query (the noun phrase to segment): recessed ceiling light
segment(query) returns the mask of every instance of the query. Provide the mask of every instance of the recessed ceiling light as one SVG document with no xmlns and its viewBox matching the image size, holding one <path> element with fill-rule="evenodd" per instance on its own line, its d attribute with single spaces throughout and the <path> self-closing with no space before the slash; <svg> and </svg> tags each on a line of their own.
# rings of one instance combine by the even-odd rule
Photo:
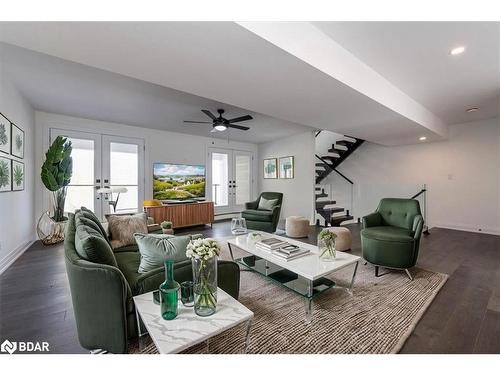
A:
<svg viewBox="0 0 500 375">
<path fill-rule="evenodd" d="M 479 109 L 479 107 L 473 107 L 469 108 L 465 111 L 469 113 L 478 111 Z"/>
<path fill-rule="evenodd" d="M 459 55 L 466 51 L 464 46 L 459 46 L 450 50 L 450 54 L 453 55 Z"/>
<path fill-rule="evenodd" d="M 419 138 L 420 141 L 424 141 L 428 138 L 425 136 L 423 136 Z"/>
</svg>

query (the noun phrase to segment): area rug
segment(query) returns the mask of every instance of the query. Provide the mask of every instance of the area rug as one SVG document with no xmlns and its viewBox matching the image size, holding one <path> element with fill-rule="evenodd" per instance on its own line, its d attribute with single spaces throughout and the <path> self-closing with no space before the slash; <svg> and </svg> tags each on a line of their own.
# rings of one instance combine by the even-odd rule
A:
<svg viewBox="0 0 500 375">
<path fill-rule="evenodd" d="M 255 313 L 252 326 L 248 354 L 305 354 L 396 353 L 400 350 L 420 319 L 447 279 L 447 275 L 416 268 L 412 269 L 414 280 L 410 281 L 404 273 L 398 271 L 388 272 L 380 277 L 375 277 L 373 265 L 364 265 L 361 260 L 352 295 L 340 288 L 327 291 L 314 300 L 313 320 L 310 324 L 305 324 L 305 303 L 302 297 L 279 285 L 272 283 L 262 276 L 249 271 L 241 271 L 240 302 Z M 205 342 L 189 349 L 183 353 L 206 353 L 219 354 L 242 353 L 244 345 L 245 327 L 241 325 L 210 339 L 208 350 Z M 349 284 L 353 269 L 346 268 L 330 277 L 340 286 Z M 137 343 L 131 343 L 131 353 L 158 353 L 150 340 L 142 343 L 140 351 Z M 227 244 L 223 249 L 222 259 L 229 259 Z"/>
</svg>

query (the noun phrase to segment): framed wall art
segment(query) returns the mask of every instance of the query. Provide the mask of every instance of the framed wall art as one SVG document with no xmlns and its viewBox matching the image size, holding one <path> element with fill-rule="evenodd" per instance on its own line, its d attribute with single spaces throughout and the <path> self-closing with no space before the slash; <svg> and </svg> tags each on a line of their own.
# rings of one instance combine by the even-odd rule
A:
<svg viewBox="0 0 500 375">
<path fill-rule="evenodd" d="M 25 180 L 25 167 L 24 163 L 14 160 L 12 160 L 12 176 L 11 180 L 12 188 L 13 191 L 20 191 L 24 190 Z"/>
<path fill-rule="evenodd" d="M 0 112 L 0 156 L 2 152 L 6 154 L 10 154 L 11 150 L 11 124 L 9 120 L 2 114 Z"/>
<path fill-rule="evenodd" d="M 4 192 L 11 191 L 12 187 L 11 182 L 11 160 L 0 156 L 0 192 Z"/>
<path fill-rule="evenodd" d="M 294 157 L 292 156 L 287 156 L 285 157 L 280 157 L 279 160 L 279 178 L 282 179 L 293 179 L 294 177 Z"/>
<path fill-rule="evenodd" d="M 264 159 L 263 164 L 264 171 L 263 175 L 264 179 L 276 179 L 277 177 L 277 159 L 275 158 L 271 158 L 267 159 Z"/>
<path fill-rule="evenodd" d="M 24 131 L 17 126 L 13 123 L 12 122 L 11 135 L 11 154 L 16 157 L 23 159 L 24 157 L 24 141 L 25 143 L 24 135 Z"/>
</svg>

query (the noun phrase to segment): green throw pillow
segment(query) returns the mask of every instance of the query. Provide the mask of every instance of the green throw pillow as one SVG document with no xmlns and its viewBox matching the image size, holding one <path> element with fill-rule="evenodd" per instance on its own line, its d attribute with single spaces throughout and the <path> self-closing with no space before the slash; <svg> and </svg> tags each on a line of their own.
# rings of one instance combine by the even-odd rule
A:
<svg viewBox="0 0 500 375">
<path fill-rule="evenodd" d="M 269 199 L 271 200 L 266 199 L 263 197 L 261 197 L 259 201 L 258 208 L 260 210 L 273 210 L 273 208 L 277 205 L 278 199 Z"/>
<path fill-rule="evenodd" d="M 160 234 L 148 234 L 136 233 L 134 236 L 139 248 L 141 255 L 141 259 L 138 271 L 138 273 L 145 273 L 164 265 L 165 260 L 170 259 L 178 262 L 188 260 L 185 254 L 188 243 L 193 239 L 196 239 L 202 237 L 202 235 L 197 235 L 175 236 Z"/>
<path fill-rule="evenodd" d="M 105 264 L 117 267 L 117 263 L 110 245 L 107 239 L 102 234 L 97 224 L 92 220 L 87 218 L 82 210 L 77 210 L 75 213 L 75 224 L 76 228 L 75 235 L 75 248 L 80 257 L 94 263 Z"/>
<path fill-rule="evenodd" d="M 108 242 L 109 244 L 109 241 L 106 230 L 104 228 L 101 223 L 101 222 L 93 212 L 87 208 L 82 206 L 80 212 L 87 218 L 91 220 L 98 226 L 99 230 L 103 236 Z"/>
</svg>

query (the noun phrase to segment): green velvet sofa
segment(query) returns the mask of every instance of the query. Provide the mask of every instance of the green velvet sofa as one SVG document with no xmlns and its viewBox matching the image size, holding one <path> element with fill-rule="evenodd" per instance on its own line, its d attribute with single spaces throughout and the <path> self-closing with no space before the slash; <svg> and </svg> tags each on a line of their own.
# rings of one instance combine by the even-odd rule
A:
<svg viewBox="0 0 500 375">
<path fill-rule="evenodd" d="M 246 221 L 248 229 L 258 230 L 273 233 L 275 232 L 279 221 L 283 196 L 283 194 L 278 192 L 264 192 L 254 201 L 245 203 L 245 210 L 241 214 Z M 261 197 L 262 197 L 268 200 L 272 200 L 276 199 L 277 203 L 272 210 L 262 210 L 258 208 Z"/>
<path fill-rule="evenodd" d="M 377 211 L 362 218 L 362 222 L 363 228 L 361 232 L 362 255 L 364 259 L 370 263 L 375 265 L 375 275 L 378 276 L 379 265 L 386 268 L 405 270 L 409 278 L 412 279 L 409 269 L 416 264 L 419 251 L 419 245 L 424 223 L 420 208 L 419 201 L 412 199 L 385 198 L 380 201 Z"/>
<path fill-rule="evenodd" d="M 137 246 L 130 246 L 111 251 L 111 256 L 106 252 L 108 240 L 104 230 L 96 217 L 89 211 L 83 212 L 83 208 L 68 218 L 64 245 L 66 268 L 69 281 L 79 340 L 82 347 L 91 351 L 101 350 L 113 353 L 127 353 L 129 339 L 137 337 L 137 324 L 133 296 L 156 290 L 164 280 L 164 266 L 141 274 L 137 273 L 141 257 Z M 229 261 L 218 261 L 218 286 L 237 299 L 239 294 L 240 270 L 236 263 Z M 92 234 L 91 246 L 87 248 L 87 252 L 94 260 L 97 258 L 103 261 L 90 261 L 81 256 L 76 247 L 76 242 L 81 241 L 81 228 L 77 231 L 77 226 L 82 226 L 85 231 Z M 175 280 L 180 282 L 192 279 L 191 261 L 187 259 L 175 264 L 174 273 Z"/>
</svg>

